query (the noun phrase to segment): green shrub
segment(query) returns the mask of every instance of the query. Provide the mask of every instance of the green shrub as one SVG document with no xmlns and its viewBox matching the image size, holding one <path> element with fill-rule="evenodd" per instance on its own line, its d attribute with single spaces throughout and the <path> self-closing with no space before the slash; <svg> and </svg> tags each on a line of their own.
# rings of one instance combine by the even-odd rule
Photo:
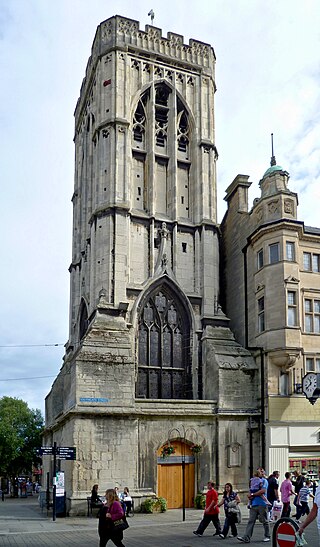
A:
<svg viewBox="0 0 320 547">
<path fill-rule="evenodd" d="M 154 508 L 155 510 L 159 510 L 161 512 L 165 512 L 167 509 L 167 502 L 165 498 L 161 497 L 160 497 L 154 500 Z"/>
<path fill-rule="evenodd" d="M 155 502 L 156 501 L 152 498 L 146 498 L 142 505 L 143 509 L 144 512 L 149 513 L 153 513 L 153 509 Z"/>
<path fill-rule="evenodd" d="M 157 498 L 153 498 L 149 497 L 151 498 L 146 498 L 146 500 L 141 504 L 142 508 L 142 512 L 149 513 L 153 513 L 154 510 L 161 512 L 165 512 L 167 509 L 167 503 L 166 499 L 162 497 Z"/>
<path fill-rule="evenodd" d="M 206 499 L 204 494 L 200 493 L 198 493 L 195 498 L 194 501 L 194 507 L 197 509 L 204 509 L 205 507 L 205 499 Z"/>
</svg>

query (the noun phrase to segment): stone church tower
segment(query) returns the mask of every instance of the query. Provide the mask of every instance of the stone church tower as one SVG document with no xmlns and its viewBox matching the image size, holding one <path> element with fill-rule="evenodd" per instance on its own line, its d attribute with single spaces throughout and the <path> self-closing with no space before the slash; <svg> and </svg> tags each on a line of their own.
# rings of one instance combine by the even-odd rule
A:
<svg viewBox="0 0 320 547">
<path fill-rule="evenodd" d="M 260 447 L 259 396 L 259 371 L 251 354 L 236 343 L 219 305 L 219 234 L 216 205 L 216 160 L 214 109 L 215 77 L 215 54 L 210 45 L 194 40 L 185 46 L 183 36 L 171 32 L 164 38 L 160 29 L 147 25 L 143 32 L 137 21 L 115 16 L 100 24 L 97 29 L 75 113 L 75 183 L 72 201 L 74 210 L 70 298 L 70 331 L 63 365 L 46 400 L 46 422 L 45 443 L 77 447 L 77 462 L 61 462 L 61 469 L 65 469 L 68 510 L 71 515 L 84 510 L 84 501 L 95 482 L 101 489 L 112 486 L 128 486 L 138 502 L 150 492 L 167 497 L 169 507 L 182 507 L 182 467 L 184 472 L 186 506 L 191 506 L 194 496 L 210 478 L 222 485 L 227 480 L 245 489 L 250 468 L 259 462 Z M 175 452 L 165 459 L 162 450 L 169 440 Z M 191 446 L 195 444 L 202 448 L 197 454 Z"/>
</svg>

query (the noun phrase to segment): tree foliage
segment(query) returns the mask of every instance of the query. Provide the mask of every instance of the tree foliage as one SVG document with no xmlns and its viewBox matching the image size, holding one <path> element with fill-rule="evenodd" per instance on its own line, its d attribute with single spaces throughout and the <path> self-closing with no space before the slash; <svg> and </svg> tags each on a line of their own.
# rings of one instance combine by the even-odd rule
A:
<svg viewBox="0 0 320 547">
<path fill-rule="evenodd" d="M 10 477 L 14 477 L 24 473 L 30 473 L 32 469 L 32 465 L 37 461 L 37 456 L 36 449 L 41 446 L 41 439 L 44 423 L 43 418 L 39 409 L 29 409 L 28 404 L 20 399 L 5 396 L 0 399 L 0 474 Z"/>
</svg>

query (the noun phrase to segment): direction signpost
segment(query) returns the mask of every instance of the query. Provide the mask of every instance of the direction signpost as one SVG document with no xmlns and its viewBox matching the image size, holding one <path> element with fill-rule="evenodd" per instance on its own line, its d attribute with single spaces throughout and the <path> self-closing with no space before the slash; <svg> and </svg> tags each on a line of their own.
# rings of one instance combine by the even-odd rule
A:
<svg viewBox="0 0 320 547">
<path fill-rule="evenodd" d="M 57 467 L 56 462 L 57 456 L 61 460 L 76 460 L 76 447 L 57 447 L 56 441 L 53 446 L 42 446 L 39 450 L 39 455 L 44 456 L 53 455 L 53 521 L 57 520 L 56 519 L 56 469 Z"/>
<path fill-rule="evenodd" d="M 53 447 L 45 446 L 44 446 L 39 449 L 39 454 L 40 456 L 47 455 L 53 455 Z"/>
<path fill-rule="evenodd" d="M 68 460 L 75 460 L 76 458 L 76 448 L 74 447 L 58 447 L 57 450 L 57 454 L 59 459 Z"/>
</svg>

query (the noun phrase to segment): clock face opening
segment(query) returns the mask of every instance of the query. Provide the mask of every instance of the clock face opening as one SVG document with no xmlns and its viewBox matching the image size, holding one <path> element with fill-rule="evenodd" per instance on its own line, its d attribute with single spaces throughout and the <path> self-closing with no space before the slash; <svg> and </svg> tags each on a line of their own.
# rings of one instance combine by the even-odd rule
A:
<svg viewBox="0 0 320 547">
<path fill-rule="evenodd" d="M 317 388 L 317 375 L 312 373 L 309 373 L 303 378 L 302 387 L 303 392 L 307 397 L 312 395 Z"/>
</svg>

